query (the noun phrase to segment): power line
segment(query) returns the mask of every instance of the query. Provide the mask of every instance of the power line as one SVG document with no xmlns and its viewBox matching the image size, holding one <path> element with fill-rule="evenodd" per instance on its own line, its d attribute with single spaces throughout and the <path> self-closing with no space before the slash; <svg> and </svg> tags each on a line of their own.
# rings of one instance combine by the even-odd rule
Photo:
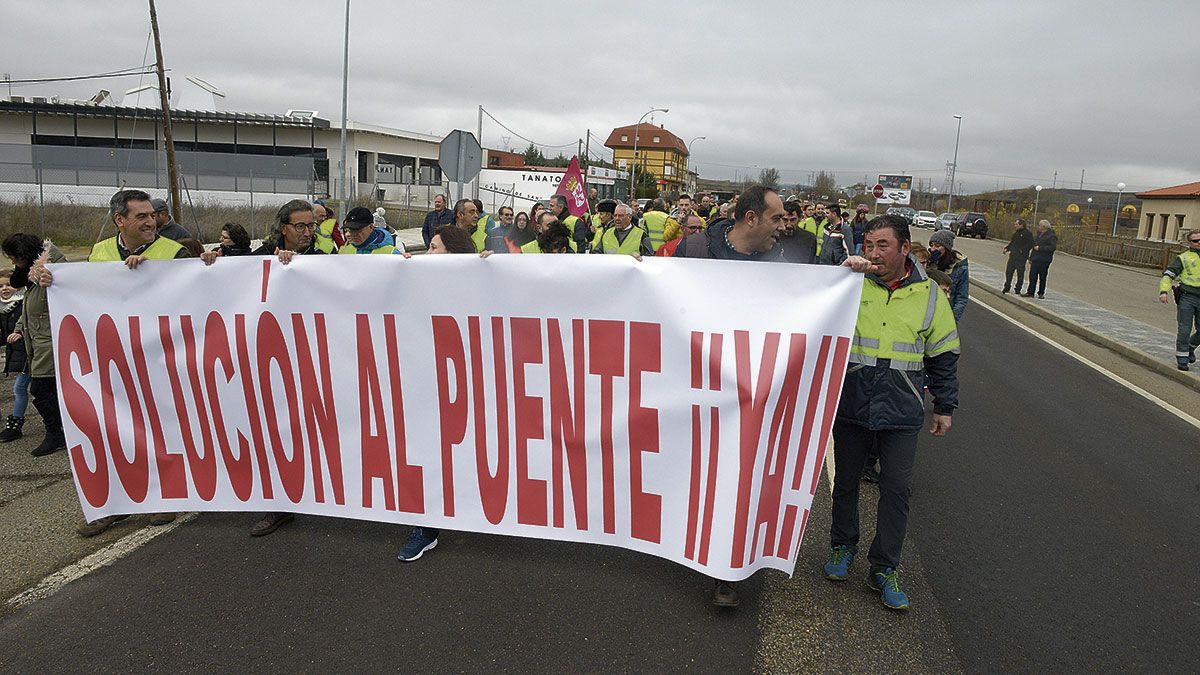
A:
<svg viewBox="0 0 1200 675">
<path fill-rule="evenodd" d="M 120 77 L 142 76 L 150 73 L 148 65 L 139 67 L 129 68 L 110 72 L 91 75 L 38 78 L 33 78 L 17 80 L 5 80 L 5 84 L 17 85 L 36 84 L 109 78 Z"/>
<path fill-rule="evenodd" d="M 482 112 L 488 116 L 495 123 L 515 136 L 538 147 L 557 149 L 563 148 L 574 147 L 578 144 L 576 140 L 569 143 L 556 145 L 550 144 L 540 143 L 518 133 L 495 118 L 487 109 L 481 107 Z"/>
</svg>

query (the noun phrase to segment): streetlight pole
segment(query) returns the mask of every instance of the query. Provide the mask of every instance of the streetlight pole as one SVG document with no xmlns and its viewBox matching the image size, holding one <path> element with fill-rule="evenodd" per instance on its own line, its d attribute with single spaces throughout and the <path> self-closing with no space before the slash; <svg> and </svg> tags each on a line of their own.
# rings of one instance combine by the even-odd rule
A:
<svg viewBox="0 0 1200 675">
<path fill-rule="evenodd" d="M 1040 197 L 1040 193 L 1043 189 L 1043 185 L 1035 185 L 1035 209 L 1033 213 L 1033 224 L 1036 225 L 1037 223 L 1037 216 Z"/>
<path fill-rule="evenodd" d="M 1122 181 L 1117 184 L 1118 191 L 1118 195 L 1113 224 L 1112 232 L 1112 236 L 1116 237 L 1118 222 L 1118 218 L 1120 211 L 1120 205 L 1122 193 L 1126 186 Z"/>
<path fill-rule="evenodd" d="M 1093 198 L 1088 196 L 1087 201 L 1089 209 L 1090 211 L 1092 206 L 1093 202 Z M 1098 222 L 1097 225 L 1098 227 Z"/>
<path fill-rule="evenodd" d="M 688 152 L 688 156 L 687 165 L 685 169 L 686 174 L 690 174 L 690 163 L 691 153 L 690 148 L 693 143 L 698 140 L 706 140 L 706 136 L 698 136 L 691 139 L 686 145 Z M 686 182 L 686 178 L 687 180 L 687 175 L 684 176 Z"/>
<path fill-rule="evenodd" d="M 348 48 L 350 9 L 350 0 L 346 0 L 345 34 L 344 39 L 343 70 L 342 115 L 342 122 L 340 135 L 341 191 L 341 209 L 343 218 L 348 209 L 348 205 L 350 194 L 347 183 L 348 176 L 347 157 L 347 122 L 348 78 Z"/>
<path fill-rule="evenodd" d="M 954 158 L 952 163 L 951 172 L 950 191 L 948 197 L 948 201 L 947 212 L 952 212 L 952 206 L 955 182 L 955 178 L 957 165 L 957 157 L 959 146 L 959 142 L 961 130 L 962 115 L 953 115 L 954 118 L 958 120 L 957 126 L 955 147 L 954 152 Z"/>
<path fill-rule="evenodd" d="M 666 113 L 670 110 L 663 108 L 653 108 L 641 116 L 635 126 L 634 135 L 633 162 L 630 172 L 630 202 L 635 198 L 635 172 L 637 164 L 637 148 L 639 136 L 640 125 L 646 117 L 656 112 Z"/>
</svg>

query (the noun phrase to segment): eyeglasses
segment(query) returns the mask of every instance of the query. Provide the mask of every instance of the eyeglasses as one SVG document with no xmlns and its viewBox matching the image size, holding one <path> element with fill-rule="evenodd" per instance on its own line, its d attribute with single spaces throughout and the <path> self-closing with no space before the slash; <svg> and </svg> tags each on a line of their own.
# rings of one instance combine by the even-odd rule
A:
<svg viewBox="0 0 1200 675">
<path fill-rule="evenodd" d="M 298 230 L 310 230 L 314 228 L 314 223 L 289 223 L 290 226 Z"/>
<path fill-rule="evenodd" d="M 1200 243 L 1200 239 L 1189 239 L 1189 242 L 1192 243 Z"/>
</svg>

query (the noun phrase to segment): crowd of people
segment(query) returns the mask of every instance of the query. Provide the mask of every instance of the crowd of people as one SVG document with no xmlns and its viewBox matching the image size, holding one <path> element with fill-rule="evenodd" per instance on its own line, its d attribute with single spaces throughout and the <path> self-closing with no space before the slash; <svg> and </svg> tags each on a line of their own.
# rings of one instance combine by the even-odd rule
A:
<svg viewBox="0 0 1200 675">
<path fill-rule="evenodd" d="M 834 431 L 836 471 L 830 556 L 822 571 L 829 580 L 844 581 L 858 552 L 859 484 L 869 464 L 880 464 L 873 477 L 879 484 L 878 525 L 869 553 L 867 581 L 889 608 L 901 610 L 910 606 L 898 575 L 918 438 L 925 423 L 927 396 L 933 403 L 931 434 L 942 437 L 949 429 L 958 401 L 957 361 L 960 347 L 957 324 L 967 303 L 967 260 L 955 250 L 953 234 L 935 232 L 927 249 L 912 240 L 907 220 L 890 214 L 872 218 L 860 207 L 852 218 L 837 205 L 784 199 L 773 189 L 754 185 L 723 204 L 706 195 L 651 200 L 643 210 L 637 201 L 596 200 L 591 214 L 572 215 L 561 195 L 519 213 L 506 206 L 489 215 L 477 200 L 461 199 L 450 208 L 440 195 L 421 228 L 428 254 L 504 254 L 585 253 L 842 266 L 866 276 Z M 286 265 L 297 255 L 376 254 L 410 257 L 380 214 L 364 208 L 352 208 L 339 224 L 329 206 L 293 199 L 278 209 L 270 237 L 255 248 L 244 226 L 226 223 L 215 248 L 197 251 L 186 231 L 171 220 L 165 206 L 141 190 L 121 190 L 111 197 L 109 209 L 117 234 L 95 244 L 88 260 L 121 262 L 132 271 L 145 261 L 199 256 L 209 266 L 229 256 L 276 256 Z M 20 370 L 13 390 L 27 388 L 44 422 L 46 437 L 32 452 L 39 457 L 66 449 L 58 406 L 46 290 L 54 281 L 46 263 L 65 260 L 56 247 L 32 235 L 17 233 L 3 240 L 3 252 L 14 265 L 0 292 L 0 317 L 16 316 L 8 325 L 6 370 Z M 412 529 L 398 559 L 413 562 L 437 545 L 439 531 L 418 526 Z M 250 528 L 251 536 L 267 535 L 294 518 L 290 513 L 261 514 Z M 19 396 L 0 441 L 20 438 L 26 398 Z M 713 603 L 727 608 L 740 603 L 734 583 L 714 581 Z M 126 516 L 113 515 L 77 527 L 80 536 L 97 535 Z M 175 514 L 154 514 L 150 524 L 169 523 Z"/>
</svg>

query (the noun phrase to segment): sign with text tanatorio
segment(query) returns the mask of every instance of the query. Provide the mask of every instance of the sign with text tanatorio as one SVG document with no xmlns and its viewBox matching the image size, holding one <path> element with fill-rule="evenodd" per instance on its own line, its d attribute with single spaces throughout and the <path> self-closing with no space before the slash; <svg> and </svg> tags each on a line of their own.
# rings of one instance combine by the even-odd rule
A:
<svg viewBox="0 0 1200 675">
<path fill-rule="evenodd" d="M 602 256 L 444 256 L 301 256 L 285 267 L 273 258 L 225 258 L 206 268 L 199 260 L 151 261 L 132 271 L 117 263 L 54 264 L 50 301 L 58 382 L 71 465 L 82 509 L 89 521 L 110 514 L 194 511 L 282 511 L 620 546 L 669 559 L 716 577 L 739 580 L 766 566 L 791 573 L 820 472 L 842 383 L 862 280 L 842 268 Z"/>
<path fill-rule="evenodd" d="M 883 187 L 883 196 L 875 198 L 878 204 L 888 204 L 909 205 L 911 200 L 912 176 L 900 175 L 885 175 L 879 175 L 878 184 Z"/>
</svg>

